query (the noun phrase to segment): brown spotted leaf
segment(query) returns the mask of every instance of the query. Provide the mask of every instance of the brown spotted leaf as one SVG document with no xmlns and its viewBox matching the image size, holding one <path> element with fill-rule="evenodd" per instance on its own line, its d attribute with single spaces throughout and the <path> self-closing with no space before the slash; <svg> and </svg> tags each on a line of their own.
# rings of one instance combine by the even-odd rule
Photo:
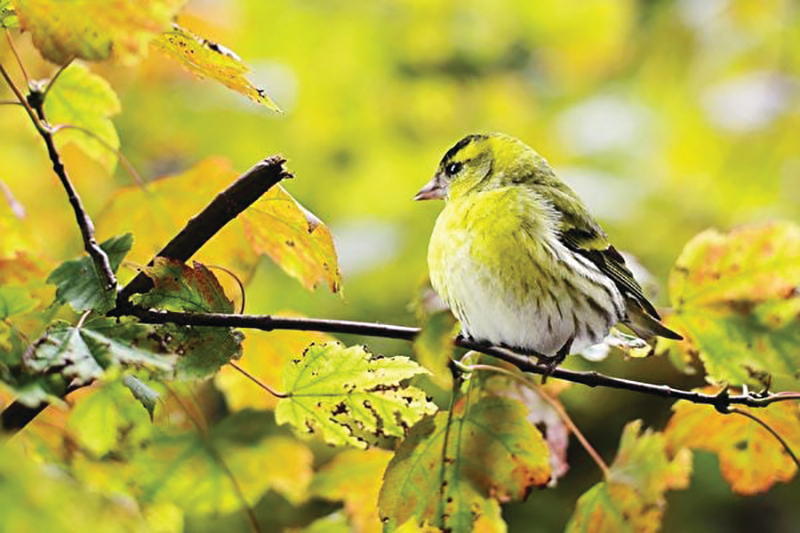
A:
<svg viewBox="0 0 800 533">
<path fill-rule="evenodd" d="M 680 366 L 696 355 L 706 368 L 709 381 L 717 383 L 762 385 L 771 377 L 773 386 L 780 389 L 795 389 L 800 387 L 800 226 L 789 221 L 768 224 L 738 229 L 725 234 L 712 230 L 701 233 L 687 244 L 672 271 L 669 280 L 670 297 L 674 312 L 666 318 L 667 324 L 686 338 L 680 342 L 659 340 L 659 350 L 677 345 L 683 357 Z"/>
<path fill-rule="evenodd" d="M 516 400 L 484 394 L 471 385 L 471 379 L 454 404 L 450 416 L 443 412 L 425 419 L 412 428 L 387 468 L 379 501 L 380 513 L 390 529 L 412 520 L 419 525 L 425 522 L 453 531 L 505 531 L 505 526 L 500 516 L 499 503 L 523 500 L 532 487 L 546 485 L 550 479 L 549 450 L 537 428 L 526 420 L 526 407 Z"/>
<path fill-rule="evenodd" d="M 735 492 L 748 495 L 766 491 L 777 482 L 789 482 L 797 473 L 797 467 L 778 440 L 758 423 L 744 416 L 735 414 L 722 415 L 712 406 L 701 405 L 680 401 L 675 404 L 673 415 L 665 430 L 669 449 L 684 447 L 712 452 L 718 455 L 722 474 Z M 797 454 L 800 449 L 800 410 L 794 402 L 778 402 L 761 409 L 736 408 L 750 412 L 765 422 L 777 432 Z M 702 392 L 713 393 L 710 389 Z"/>
<path fill-rule="evenodd" d="M 641 433 L 641 421 L 633 421 L 625 427 L 616 459 L 610 467 L 611 472 L 608 480 L 597 484 L 579 498 L 575 511 L 567 527 L 568 532 L 616 533 L 620 531 L 641 532 L 654 532 L 659 530 L 666 503 L 664 493 L 668 490 L 684 489 L 688 486 L 691 469 L 691 451 L 680 447 L 675 455 L 668 454 L 664 434 L 647 430 Z"/>
<path fill-rule="evenodd" d="M 328 227 L 296 201 L 293 197 L 280 186 L 274 186 L 241 215 L 247 237 L 256 251 L 270 256 L 283 270 L 300 281 L 302 285 L 308 289 L 313 289 L 321 282 L 326 283 L 332 292 L 339 292 L 341 285 L 341 275 L 339 271 L 337 256 L 332 236 Z"/>
<path fill-rule="evenodd" d="M 153 41 L 154 46 L 179 61 L 192 72 L 201 77 L 208 77 L 220 82 L 229 88 L 246 96 L 257 103 L 262 104 L 276 111 L 280 111 L 264 90 L 254 86 L 245 76 L 249 69 L 236 54 L 219 44 L 202 38 L 177 25 L 173 25 L 172 30 L 166 32 Z"/>
<path fill-rule="evenodd" d="M 422 390 L 403 384 L 404 380 L 426 371 L 407 357 L 391 357 L 375 356 L 361 346 L 345 347 L 336 341 L 323 344 L 313 344 L 283 372 L 283 388 L 288 397 L 280 399 L 275 414 L 278 424 L 290 424 L 297 431 L 303 434 L 320 433 L 326 442 L 336 445 L 348 444 L 363 448 L 380 438 L 403 436 L 407 428 L 437 408 L 427 400 Z"/>
<path fill-rule="evenodd" d="M 57 64 L 63 64 L 71 59 L 102 60 L 113 57 L 124 61 L 128 61 L 145 53 L 149 41 L 161 32 L 168 30 L 172 19 L 186 0 L 154 0 L 146 2 L 139 2 L 132 0 L 72 0 L 68 2 L 57 0 L 12 0 L 22 28 L 32 34 L 33 42 L 45 58 Z"/>
</svg>

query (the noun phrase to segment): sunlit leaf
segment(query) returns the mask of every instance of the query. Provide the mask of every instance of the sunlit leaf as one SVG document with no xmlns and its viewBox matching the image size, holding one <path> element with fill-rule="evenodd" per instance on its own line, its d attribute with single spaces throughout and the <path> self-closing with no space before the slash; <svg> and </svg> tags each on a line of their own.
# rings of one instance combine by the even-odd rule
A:
<svg viewBox="0 0 800 533">
<path fill-rule="evenodd" d="M 228 313 L 234 311 L 233 302 L 228 299 L 213 273 L 201 263 L 195 261 L 192 268 L 179 261 L 158 257 L 152 267 L 145 267 L 144 272 L 154 281 L 154 288 L 147 293 L 134 297 L 134 302 L 146 307 L 168 309 L 187 312 Z M 176 376 L 181 379 L 199 379 L 212 374 L 232 359 L 238 359 L 241 355 L 243 335 L 232 328 L 210 327 L 190 327 L 171 324 L 156 326 L 156 331 L 166 349 L 181 356 L 176 363 Z"/>
<path fill-rule="evenodd" d="M 0 27 L 7 28 L 15 28 L 19 27 L 19 20 L 9 0 L 0 0 Z"/>
<path fill-rule="evenodd" d="M 148 184 L 146 191 L 137 186 L 121 188 L 113 194 L 97 219 L 97 235 L 111 235 L 136 228 L 136 242 L 127 259 L 139 264 L 146 264 L 191 218 L 202 210 L 215 196 L 234 182 L 239 176 L 228 161 L 221 158 L 211 158 L 202 161 L 182 174 L 165 177 Z M 232 270 L 243 280 L 247 281 L 251 275 L 258 258 L 243 234 L 241 222 L 236 218 L 219 232 L 193 257 L 207 264 L 223 265 Z"/>
<path fill-rule="evenodd" d="M 27 311 L 35 307 L 37 301 L 31 296 L 30 291 L 24 287 L 0 286 L 0 320 L 5 319 L 13 315 Z"/>
<path fill-rule="evenodd" d="M 80 258 L 64 262 L 52 272 L 46 281 L 57 286 L 56 297 L 59 302 L 69 303 L 76 311 L 93 310 L 101 313 L 112 309 L 116 302 L 116 287 L 106 288 L 99 275 L 91 258 L 87 255 Z M 131 247 L 133 240 L 132 234 L 128 233 L 110 239 L 101 244 L 101 248 L 107 253 L 111 268 L 115 272 Z"/>
<path fill-rule="evenodd" d="M 345 509 L 355 528 L 362 533 L 379 532 L 383 530 L 377 511 L 378 494 L 381 487 L 384 471 L 392 456 L 390 452 L 375 448 L 366 451 L 356 450 L 346 450 L 340 453 L 329 463 L 325 465 L 317 472 L 309 489 L 310 494 L 333 501 L 343 501 Z"/>
<path fill-rule="evenodd" d="M 467 392 L 460 395 L 452 409 L 452 414 L 441 412 L 416 424 L 396 452 L 386 471 L 379 501 L 380 514 L 391 529 L 413 519 L 418 524 L 425 522 L 455 531 L 485 530 L 500 531 L 505 529 L 499 510 L 499 502 L 519 501 L 525 498 L 532 487 L 546 485 L 550 479 L 549 451 L 541 435 L 534 425 L 526 421 L 526 408 L 516 400 L 481 394 L 468 386 Z"/>
<path fill-rule="evenodd" d="M 611 466 L 609 480 L 597 484 L 579 498 L 576 508 L 566 530 L 571 533 L 586 532 L 598 533 L 626 531 L 637 532 L 653 532 L 659 530 L 666 503 L 664 493 L 668 490 L 684 489 L 688 486 L 691 469 L 691 454 L 688 449 L 679 448 L 674 455 L 668 453 L 664 435 L 648 430 L 641 432 L 641 421 L 628 423 L 623 432 L 617 457 Z"/>
<path fill-rule="evenodd" d="M 130 0 L 117 1 L 111 0 L 76 0 L 69 2 L 54 0 L 11 0 L 19 16 L 22 28 L 32 34 L 34 44 L 46 59 L 58 64 L 63 64 L 73 58 L 92 60 L 102 60 L 111 57 L 125 61 L 129 61 L 145 53 L 148 42 L 159 33 L 168 29 L 171 20 L 186 0 L 156 0 L 143 3 Z"/>
<path fill-rule="evenodd" d="M 685 340 L 679 343 L 662 343 L 661 347 L 677 345 L 685 357 L 700 356 L 711 382 L 762 385 L 771 376 L 776 387 L 792 389 L 800 386 L 800 310 L 800 226 L 789 222 L 741 228 L 725 234 L 712 230 L 701 233 L 686 245 L 669 278 L 670 298 L 675 311 L 666 319 L 669 326 L 683 333 Z"/>
<path fill-rule="evenodd" d="M 255 102 L 266 106 L 276 111 L 280 111 L 272 100 L 267 96 L 264 90 L 254 86 L 245 76 L 249 69 L 235 53 L 219 44 L 202 38 L 177 25 L 173 25 L 172 30 L 165 32 L 153 41 L 154 46 L 179 61 L 192 72 L 202 78 L 207 77 L 220 82 L 229 88 L 246 96 Z"/>
<path fill-rule="evenodd" d="M 116 129 L 110 118 L 121 111 L 121 106 L 117 95 L 106 80 L 90 71 L 82 64 L 73 63 L 66 68 L 53 83 L 45 101 L 45 111 L 48 121 L 54 125 L 70 125 L 85 129 L 98 137 L 113 149 L 119 149 L 120 143 Z M 99 140 L 83 131 L 64 129 L 56 133 L 55 137 L 58 148 L 73 143 L 88 155 L 103 165 L 108 170 L 112 172 L 116 165 L 117 155 Z"/>
<path fill-rule="evenodd" d="M 329 335 L 317 332 L 289 331 L 280 331 L 266 332 L 255 330 L 248 332 L 243 345 L 243 355 L 238 365 L 263 383 L 275 390 L 282 389 L 282 377 L 284 370 L 297 355 L 301 353 L 312 343 L 323 343 L 334 340 Z M 231 366 L 224 366 L 214 377 L 215 384 L 224 394 L 228 407 L 235 411 L 247 408 L 264 409 L 275 409 L 279 400 L 255 384 Z"/>
<path fill-rule="evenodd" d="M 277 422 L 281 424 L 289 423 L 299 432 L 305 434 L 320 433 L 326 442 L 337 445 L 348 444 L 363 448 L 378 438 L 403 436 L 408 428 L 426 414 L 435 411 L 435 406 L 426 400 L 424 392 L 416 388 L 402 385 L 402 381 L 426 371 L 407 357 L 386 357 L 373 355 L 360 346 L 345 347 L 335 341 L 319 345 L 313 344 L 283 372 L 283 393 L 289 396 L 280 400 L 275 413 Z"/>
<path fill-rule="evenodd" d="M 50 326 L 42 337 L 35 342 L 31 351 L 25 354 L 25 365 L 30 371 L 42 373 L 54 368 L 58 368 L 62 376 L 72 379 L 75 384 L 86 384 L 101 377 L 107 369 L 120 366 L 140 367 L 159 372 L 171 372 L 174 365 L 174 357 L 153 352 L 149 349 L 151 333 L 151 329 L 134 322 L 101 318 L 95 318 L 78 327 L 62 321 L 56 321 Z"/>
<path fill-rule="evenodd" d="M 275 490 L 294 503 L 301 502 L 312 476 L 312 454 L 301 442 L 285 437 L 268 435 L 266 429 L 268 425 L 264 415 L 251 411 L 243 411 L 227 418 L 204 434 L 196 431 L 168 433 L 154 439 L 150 446 L 134 459 L 137 483 L 141 485 L 141 499 L 145 502 L 171 501 L 190 514 L 228 513 L 242 508 L 246 504 L 252 507 L 269 488 Z"/>
<path fill-rule="evenodd" d="M 341 276 L 338 265 L 337 255 L 330 230 L 325 224 L 302 206 L 280 186 L 275 186 L 265 193 L 256 203 L 243 213 L 242 218 L 246 234 L 254 249 L 269 256 L 286 272 L 297 279 L 308 289 L 314 289 L 320 281 L 326 283 L 332 292 L 339 292 L 341 285 Z"/>
<path fill-rule="evenodd" d="M 325 517 L 316 520 L 306 527 L 300 530 L 299 533 L 350 533 L 354 530 L 349 523 L 345 514 L 339 511 Z"/>
<path fill-rule="evenodd" d="M 789 482 L 797 473 L 797 467 L 776 438 L 756 422 L 741 415 L 734 414 L 722 415 L 712 406 L 702 405 L 679 401 L 673 406 L 674 413 L 665 430 L 665 434 L 670 450 L 685 447 L 713 452 L 718 455 L 722 474 L 735 492 L 748 495 L 766 491 L 777 482 Z M 797 454 L 800 449 L 800 410 L 795 402 L 776 402 L 764 408 L 752 409 L 741 406 L 736 408 L 750 412 L 773 428 Z M 714 392 L 709 389 L 703 392 Z"/>
</svg>

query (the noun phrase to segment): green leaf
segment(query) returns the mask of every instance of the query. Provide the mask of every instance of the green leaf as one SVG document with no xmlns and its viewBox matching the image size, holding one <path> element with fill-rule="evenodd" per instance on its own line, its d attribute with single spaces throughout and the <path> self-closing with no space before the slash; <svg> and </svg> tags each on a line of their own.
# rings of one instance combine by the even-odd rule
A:
<svg viewBox="0 0 800 533">
<path fill-rule="evenodd" d="M 152 342 L 152 329 L 131 321 L 96 318 L 88 321 L 81 326 L 75 327 L 63 321 L 56 321 L 47 330 L 43 336 L 34 343 L 33 349 L 25 353 L 24 364 L 32 372 L 44 373 L 53 368 L 60 369 L 60 374 L 78 384 L 87 384 L 101 377 L 110 368 L 127 366 L 142 367 L 155 372 L 171 372 L 174 366 L 174 356 L 162 355 L 149 349 Z"/>
<path fill-rule="evenodd" d="M 454 350 L 453 340 L 458 331 L 459 324 L 449 311 L 437 311 L 428 316 L 420 334 L 414 340 L 414 350 L 417 361 L 429 371 L 433 377 L 433 381 L 441 388 L 449 391 L 452 387 L 452 374 L 449 366 Z"/>
<path fill-rule="evenodd" d="M 32 34 L 33 42 L 44 58 L 58 64 L 63 64 L 74 58 L 97 61 L 112 57 L 128 63 L 145 54 L 149 41 L 159 33 L 168 29 L 171 20 L 186 0 L 154 0 L 146 2 L 120 2 L 113 0 L 73 0 L 69 2 L 58 0 L 11 0 L 19 16 L 22 28 Z"/>
<path fill-rule="evenodd" d="M 146 294 L 135 296 L 134 301 L 140 305 L 153 308 L 162 308 L 185 312 L 230 313 L 234 310 L 233 302 L 228 299 L 214 274 L 200 262 L 194 262 L 191 268 L 181 262 L 165 258 L 156 258 L 154 266 L 145 268 L 145 273 L 154 281 L 154 288 Z M 231 360 L 241 358 L 244 335 L 231 328 L 209 327 L 190 327 L 167 324 L 155 327 L 157 334 L 168 351 L 182 355 L 176 363 L 176 378 L 181 379 L 199 379 L 209 376 Z"/>
<path fill-rule="evenodd" d="M 270 436 L 267 431 L 268 419 L 266 414 L 253 411 L 241 411 L 210 428 L 207 434 L 195 431 L 165 434 L 156 437 L 149 446 L 134 458 L 133 465 L 137 482 L 141 488 L 141 499 L 145 502 L 171 501 L 190 514 L 228 513 L 241 509 L 244 503 L 252 507 L 268 489 L 272 488 L 295 504 L 302 501 L 312 477 L 313 454 L 305 445 L 291 438 L 280 436 Z"/>
<path fill-rule="evenodd" d="M 800 304 L 800 226 L 790 222 L 780 222 L 760 226 L 746 227 L 724 234 L 711 230 L 701 233 L 687 244 L 672 271 L 669 280 L 670 298 L 675 312 L 667 317 L 667 324 L 682 333 L 686 340 L 677 343 L 659 340 L 659 350 L 677 346 L 687 361 L 696 355 L 703 362 L 710 382 L 717 383 L 763 385 L 771 378 L 773 387 L 791 389 L 800 387 Z"/>
<path fill-rule="evenodd" d="M 341 274 L 339 270 L 337 256 L 331 232 L 325 224 L 301 205 L 287 192 L 279 184 L 269 190 L 255 203 L 243 213 L 241 217 L 248 240 L 257 252 L 268 255 L 288 274 L 298 279 L 303 286 L 310 290 L 314 288 L 321 282 L 326 283 L 332 292 L 339 292 L 341 285 Z"/>
<path fill-rule="evenodd" d="M 118 448 L 122 440 L 138 446 L 150 436 L 152 425 L 143 411 L 130 398 L 121 381 L 115 380 L 95 388 L 88 396 L 82 397 L 71 412 L 67 424 L 70 431 L 82 447 L 97 457 L 101 457 Z"/>
<path fill-rule="evenodd" d="M 424 419 L 412 428 L 387 468 L 379 500 L 379 509 L 390 530 L 410 520 L 419 524 L 424 522 L 454 531 L 505 530 L 500 516 L 499 503 L 523 500 L 532 487 L 546 485 L 550 479 L 549 451 L 541 435 L 534 425 L 526 420 L 527 409 L 517 400 L 482 394 L 470 381 L 454 404 L 450 416 L 444 412 Z"/>
<path fill-rule="evenodd" d="M 145 307 L 167 309 L 189 312 L 222 313 L 232 313 L 234 309 L 233 302 L 227 298 L 222 287 L 217 279 L 211 271 L 201 263 L 195 261 L 192 268 L 182 262 L 172 259 L 157 257 L 153 266 L 145 267 L 144 272 L 153 280 L 154 286 L 148 293 L 138 296 L 135 302 Z"/>
<path fill-rule="evenodd" d="M 372 355 L 362 346 L 345 347 L 336 342 L 310 345 L 299 359 L 294 360 L 286 369 L 283 378 L 284 393 L 288 396 L 278 403 L 275 414 L 278 424 L 290 423 L 297 431 L 307 434 L 320 432 L 325 441 L 333 445 L 349 444 L 362 448 L 380 438 L 403 436 L 407 428 L 427 414 L 435 411 L 435 406 L 426 400 L 424 392 L 416 388 L 402 385 L 401 381 L 426 371 L 407 357 L 385 357 Z"/>
<path fill-rule="evenodd" d="M 179 61 L 192 72 L 201 78 L 208 77 L 217 81 L 256 102 L 276 111 L 280 111 L 274 103 L 266 94 L 264 90 L 254 86 L 245 76 L 249 69 L 236 54 L 219 44 L 202 38 L 177 25 L 173 24 L 173 29 L 162 34 L 153 42 L 156 48 Z"/>
<path fill-rule="evenodd" d="M 106 289 L 96 270 L 92 260 L 88 255 L 78 259 L 70 260 L 63 263 L 52 272 L 46 281 L 57 286 L 56 300 L 63 303 L 68 303 L 77 311 L 93 310 L 102 313 L 107 312 L 116 305 L 116 288 Z M 127 234 L 111 238 L 100 245 L 107 255 L 112 269 L 115 273 L 123 259 L 132 246 L 133 240 L 132 234 Z"/>
<path fill-rule="evenodd" d="M 85 129 L 101 139 L 97 139 L 83 131 L 67 129 L 57 131 L 55 137 L 58 148 L 73 143 L 90 157 L 104 166 L 109 172 L 113 172 L 117 162 L 117 157 L 113 150 L 119 149 L 120 143 L 116 129 L 110 118 L 121 111 L 121 106 L 117 95 L 105 79 L 89 71 L 87 67 L 78 63 L 73 63 L 66 68 L 55 81 L 50 81 L 53 85 L 47 94 L 44 107 L 49 122 L 54 125 L 70 125 Z"/>
<path fill-rule="evenodd" d="M 10 0 L 0 0 L 0 27 L 7 28 L 19 28 L 19 20 L 13 8 L 10 3 Z"/>
<path fill-rule="evenodd" d="M 141 404 L 148 413 L 152 423 L 154 416 L 155 408 L 161 395 L 137 377 L 130 375 L 125 375 L 122 379 L 122 383 Z"/>
<path fill-rule="evenodd" d="M 663 434 L 647 430 L 641 433 L 641 421 L 633 421 L 625 427 L 616 459 L 611 466 L 609 480 L 597 484 L 579 498 L 575 511 L 567 527 L 568 533 L 589 532 L 596 533 L 625 531 L 638 532 L 657 531 L 660 527 L 666 501 L 663 494 L 668 490 L 684 489 L 688 486 L 691 469 L 691 452 L 685 448 L 678 450 L 674 456 L 668 454 Z"/>
<path fill-rule="evenodd" d="M 31 296 L 31 291 L 25 287 L 13 286 L 0 286 L 0 320 L 5 319 L 15 314 L 22 313 L 34 308 L 38 301 Z"/>
</svg>

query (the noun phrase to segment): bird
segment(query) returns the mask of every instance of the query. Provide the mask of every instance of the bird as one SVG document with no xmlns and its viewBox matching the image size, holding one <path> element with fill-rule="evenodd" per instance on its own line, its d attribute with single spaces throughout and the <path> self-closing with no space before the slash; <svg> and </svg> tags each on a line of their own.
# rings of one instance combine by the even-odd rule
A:
<svg viewBox="0 0 800 533">
<path fill-rule="evenodd" d="M 625 260 L 573 190 L 559 178 L 545 159 L 520 139 L 501 133 L 467 135 L 445 153 L 432 179 L 415 195 L 414 200 L 445 199 L 445 206 L 436 220 L 429 243 L 427 260 L 432 287 L 461 323 L 461 336 L 481 344 L 498 346 L 541 359 L 546 364 L 545 379 L 569 354 L 601 342 L 615 325 L 621 322 L 645 340 L 658 336 L 681 341 L 682 337 L 661 323 L 661 318 L 626 265 Z"/>
</svg>

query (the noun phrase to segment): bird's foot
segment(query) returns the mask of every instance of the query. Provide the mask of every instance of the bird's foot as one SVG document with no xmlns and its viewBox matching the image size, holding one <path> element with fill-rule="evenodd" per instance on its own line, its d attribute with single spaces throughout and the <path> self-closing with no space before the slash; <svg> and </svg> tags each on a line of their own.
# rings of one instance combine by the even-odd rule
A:
<svg viewBox="0 0 800 533">
<path fill-rule="evenodd" d="M 541 384 L 545 385 L 549 376 L 551 376 L 557 367 L 563 362 L 570 351 L 573 341 L 571 337 L 558 351 L 554 356 L 546 358 L 546 361 L 539 360 L 545 365 L 545 369 L 542 375 Z"/>
</svg>

